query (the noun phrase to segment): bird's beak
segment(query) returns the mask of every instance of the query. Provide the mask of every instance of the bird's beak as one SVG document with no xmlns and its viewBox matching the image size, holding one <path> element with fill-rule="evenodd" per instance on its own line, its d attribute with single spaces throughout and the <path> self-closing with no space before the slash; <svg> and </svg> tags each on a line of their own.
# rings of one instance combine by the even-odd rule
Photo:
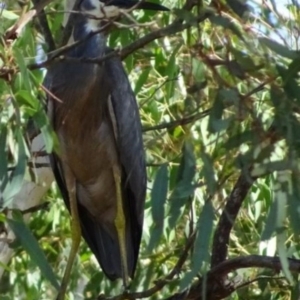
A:
<svg viewBox="0 0 300 300">
<path fill-rule="evenodd" d="M 158 11 L 168 11 L 170 10 L 166 7 L 162 5 L 155 3 L 145 1 L 129 0 L 107 0 L 105 1 L 101 1 L 103 2 L 108 6 L 110 5 L 115 6 L 120 8 L 129 9 L 135 7 L 135 9 L 140 9 Z"/>
</svg>

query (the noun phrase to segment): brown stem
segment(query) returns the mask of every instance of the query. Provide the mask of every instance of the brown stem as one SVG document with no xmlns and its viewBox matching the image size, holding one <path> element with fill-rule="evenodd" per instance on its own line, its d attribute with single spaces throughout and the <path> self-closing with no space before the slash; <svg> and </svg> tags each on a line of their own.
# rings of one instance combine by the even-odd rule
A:
<svg viewBox="0 0 300 300">
<path fill-rule="evenodd" d="M 248 192 L 256 178 L 251 177 L 249 173 L 244 172 L 240 176 L 235 185 L 228 199 L 217 226 L 214 236 L 212 249 L 211 266 L 212 268 L 218 265 L 225 260 L 227 256 L 230 233 L 233 226 L 238 213 L 245 198 Z"/>
</svg>

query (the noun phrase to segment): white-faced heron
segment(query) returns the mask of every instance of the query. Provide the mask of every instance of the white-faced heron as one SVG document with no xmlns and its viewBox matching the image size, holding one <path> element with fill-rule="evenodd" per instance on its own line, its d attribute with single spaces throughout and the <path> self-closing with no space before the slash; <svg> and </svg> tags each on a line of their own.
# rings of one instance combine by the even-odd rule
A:
<svg viewBox="0 0 300 300">
<path fill-rule="evenodd" d="M 146 173 L 141 124 L 137 103 L 121 61 L 118 57 L 111 58 L 99 63 L 84 62 L 84 59 L 94 59 L 104 57 L 110 50 L 106 45 L 105 33 L 101 32 L 91 35 L 105 24 L 103 20 L 103 5 L 121 8 L 134 8 L 157 10 L 167 10 L 164 6 L 142 1 L 139 6 L 137 1 L 129 0 L 80 0 L 78 8 L 81 14 L 77 14 L 74 21 L 70 43 L 83 41 L 63 54 L 67 58 L 53 63 L 48 69 L 45 81 L 45 85 L 49 91 L 47 95 L 47 107 L 50 120 L 59 140 L 59 150 L 52 155 L 52 167 L 64 200 L 72 216 L 72 246 L 58 299 L 64 298 L 73 263 L 79 246 L 81 233 L 109 279 L 123 278 L 124 287 L 129 286 L 129 277 L 133 277 L 138 257 L 143 223 L 143 215 L 146 187 Z M 94 17 L 101 16 L 102 20 Z"/>
</svg>

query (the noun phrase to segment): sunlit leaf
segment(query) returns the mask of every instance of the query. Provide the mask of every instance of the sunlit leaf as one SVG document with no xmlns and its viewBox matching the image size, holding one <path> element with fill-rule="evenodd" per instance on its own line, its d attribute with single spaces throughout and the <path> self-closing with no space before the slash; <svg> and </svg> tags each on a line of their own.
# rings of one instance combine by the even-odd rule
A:
<svg viewBox="0 0 300 300">
<path fill-rule="evenodd" d="M 19 213 L 15 213 L 13 219 L 9 219 L 7 220 L 10 227 L 12 229 L 16 236 L 20 241 L 23 247 L 28 253 L 30 255 L 31 259 L 40 269 L 43 276 L 58 290 L 59 286 L 56 277 L 48 263 L 44 253 L 41 249 L 39 245 L 34 237 L 28 228 L 23 221 L 22 217 Z"/>
<path fill-rule="evenodd" d="M 1 17 L 2 17 L 9 20 L 15 20 L 19 18 L 19 16 L 13 12 L 5 9 L 1 11 L 0 9 L 1 14 L 0 15 L 0 19 L 1 21 Z"/>
<path fill-rule="evenodd" d="M 208 262 L 210 253 L 210 243 L 213 226 L 214 216 L 214 212 L 213 207 L 211 202 L 209 200 L 204 206 L 198 220 L 197 227 L 197 234 L 195 242 L 193 254 L 191 260 L 191 270 L 184 277 L 181 282 L 180 289 L 183 290 L 188 286 L 196 275 L 200 272 L 203 262 Z"/>
</svg>

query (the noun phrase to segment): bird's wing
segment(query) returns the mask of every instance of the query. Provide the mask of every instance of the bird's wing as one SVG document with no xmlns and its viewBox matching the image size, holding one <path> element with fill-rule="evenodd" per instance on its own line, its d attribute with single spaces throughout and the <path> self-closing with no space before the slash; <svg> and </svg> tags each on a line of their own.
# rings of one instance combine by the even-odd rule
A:
<svg viewBox="0 0 300 300">
<path fill-rule="evenodd" d="M 78 199 L 78 209 L 81 227 L 83 236 L 102 268 L 107 277 L 113 280 L 122 276 L 122 272 L 120 259 L 119 248 L 116 236 L 113 236 L 98 222 Z M 45 87 L 52 93 L 47 93 L 47 113 L 52 124 L 56 124 L 57 120 L 55 109 L 56 101 L 67 101 L 76 97 L 84 97 L 89 90 L 89 85 L 94 79 L 92 70 L 85 72 L 89 77 L 83 78 L 77 74 L 72 64 L 67 65 L 59 62 L 56 66 L 55 63 L 48 71 L 44 83 Z M 51 166 L 63 199 L 69 211 L 70 211 L 69 195 L 66 186 L 65 176 L 61 159 L 56 153 L 51 153 L 50 158 Z M 86 82 L 79 82 L 79 79 L 84 80 Z M 83 85 L 87 89 L 82 89 Z"/>
<path fill-rule="evenodd" d="M 142 136 L 142 130 L 138 107 L 135 96 L 133 92 L 121 61 L 119 58 L 114 58 L 105 62 L 105 70 L 110 82 L 112 88 L 111 95 L 111 102 L 116 123 L 116 136 L 119 153 L 120 161 L 123 168 L 123 184 L 125 187 L 126 198 L 129 208 L 129 217 L 132 224 L 132 230 L 135 235 L 134 241 L 137 258 L 142 231 L 145 195 L 146 191 L 146 173 L 145 160 Z"/>
<path fill-rule="evenodd" d="M 120 59 L 112 59 L 105 62 L 105 75 L 110 83 L 111 89 L 110 99 L 111 103 L 111 109 L 110 113 L 113 121 L 112 125 L 115 131 L 116 142 L 119 152 L 119 156 L 122 167 L 122 185 L 124 194 L 125 208 L 126 212 L 128 259 L 129 272 L 132 277 L 134 271 L 138 255 L 142 231 L 144 203 L 146 188 L 146 176 L 144 152 L 143 147 L 141 126 L 137 104 L 132 90 Z M 87 242 L 92 251 L 96 256 L 104 271 L 109 278 L 114 279 L 121 276 L 119 252 L 117 244 L 114 238 L 107 233 L 93 218 L 85 207 L 78 202 L 78 206 L 83 236 Z M 66 83 L 60 82 L 58 74 L 63 70 L 57 67 L 57 70 L 50 70 L 47 76 L 45 83 L 46 87 L 52 91 L 59 91 L 60 99 L 70 98 L 83 92 L 79 88 L 80 84 L 74 84 L 74 74 L 66 77 Z M 61 161 L 57 155 L 53 154 L 51 158 L 52 167 L 59 187 L 64 200 L 69 210 L 69 201 Z M 55 116 L 52 111 L 50 103 L 57 100 L 53 99 L 48 104 L 49 113 L 50 118 L 55 124 Z M 89 79 L 85 80 L 90 83 Z"/>
</svg>

